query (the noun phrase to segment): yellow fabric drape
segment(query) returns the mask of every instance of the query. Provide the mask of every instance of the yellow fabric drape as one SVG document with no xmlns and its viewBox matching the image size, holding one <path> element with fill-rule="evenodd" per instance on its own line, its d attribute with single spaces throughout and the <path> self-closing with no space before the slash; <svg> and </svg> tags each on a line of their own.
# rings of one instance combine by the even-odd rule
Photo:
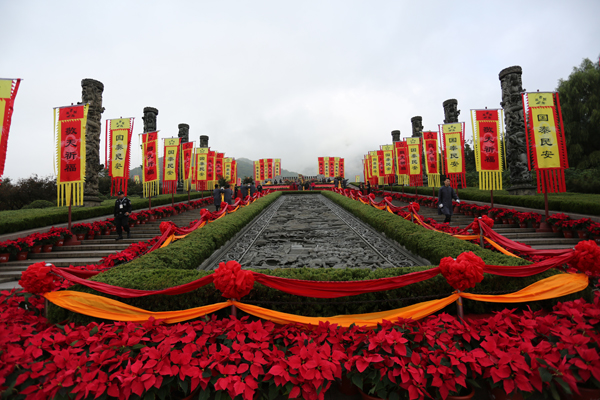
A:
<svg viewBox="0 0 600 400">
<path fill-rule="evenodd" d="M 516 258 L 521 258 L 517 256 L 509 251 L 505 249 L 501 246 L 492 240 L 487 237 L 484 237 L 485 241 L 486 241 L 495 248 L 502 253 Z"/>
<path fill-rule="evenodd" d="M 461 292 L 452 294 L 446 298 L 419 303 L 406 307 L 392 310 L 372 313 L 351 315 L 342 315 L 330 317 L 307 317 L 270 310 L 252 305 L 230 301 L 184 310 L 160 312 L 153 312 L 131 306 L 121 302 L 104 297 L 81 292 L 69 291 L 48 292 L 43 296 L 54 304 L 78 313 L 104 319 L 123 321 L 143 322 L 152 317 L 163 320 L 167 323 L 175 323 L 199 317 L 217 311 L 230 305 L 234 305 L 238 308 L 254 316 L 281 324 L 296 323 L 308 325 L 317 325 L 321 322 L 328 322 L 347 327 L 353 324 L 360 326 L 374 327 L 383 320 L 395 320 L 399 318 L 418 320 L 436 312 L 460 298 L 478 301 L 511 303 L 543 300 L 563 296 L 580 291 L 586 288 L 588 284 L 588 277 L 583 274 L 558 274 L 535 283 L 517 292 L 503 295 L 480 295 Z"/>
<path fill-rule="evenodd" d="M 219 310 L 231 305 L 231 301 L 224 302 L 185 310 L 158 312 L 154 312 L 131 306 L 121 302 L 104 297 L 82 292 L 70 291 L 58 291 L 43 294 L 46 299 L 56 305 L 74 312 L 90 316 L 109 320 L 139 322 L 145 322 L 151 317 L 162 320 L 169 324 L 176 323 L 196 318 Z"/>
</svg>

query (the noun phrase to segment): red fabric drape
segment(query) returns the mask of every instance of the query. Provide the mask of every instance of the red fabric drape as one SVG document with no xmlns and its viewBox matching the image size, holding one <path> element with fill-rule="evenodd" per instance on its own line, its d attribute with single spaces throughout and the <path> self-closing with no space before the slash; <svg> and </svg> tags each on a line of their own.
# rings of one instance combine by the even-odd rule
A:
<svg viewBox="0 0 600 400">
<path fill-rule="evenodd" d="M 572 249 L 559 249 L 555 250 L 543 249 L 534 249 L 527 245 L 513 241 L 497 233 L 491 228 L 483 223 L 482 227 L 484 235 L 502 246 L 510 251 L 516 251 L 525 254 L 529 255 L 550 256 L 558 256 L 562 255 L 566 253 L 572 252 Z"/>
</svg>

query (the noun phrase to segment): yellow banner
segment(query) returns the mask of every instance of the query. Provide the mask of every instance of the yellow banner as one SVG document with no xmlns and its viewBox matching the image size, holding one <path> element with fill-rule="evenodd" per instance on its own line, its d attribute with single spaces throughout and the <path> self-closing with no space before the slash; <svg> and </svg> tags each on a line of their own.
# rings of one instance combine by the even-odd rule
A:
<svg viewBox="0 0 600 400">
<path fill-rule="evenodd" d="M 384 158 L 384 170 L 386 175 L 392 175 L 394 174 L 393 163 L 393 152 L 390 148 L 390 150 L 385 150 L 384 148 L 383 152 Z M 385 147 L 393 147 L 391 146 L 382 146 L 382 148 Z"/>
<path fill-rule="evenodd" d="M 371 167 L 371 177 L 378 177 L 379 175 L 379 167 L 377 151 L 370 151 L 369 154 L 370 163 Z"/>
<path fill-rule="evenodd" d="M 561 168 L 561 163 L 558 142 L 557 131 L 552 107 L 545 107 L 541 108 L 536 107 L 531 108 L 533 129 L 534 131 L 535 142 L 534 146 L 535 148 L 538 168 Z"/>
<path fill-rule="evenodd" d="M 275 159 L 274 162 L 274 176 L 280 176 L 281 174 L 281 159 Z"/>
<path fill-rule="evenodd" d="M 9 79 L 0 79 L 0 98 L 8 99 L 11 97 L 13 80 Z"/>
<path fill-rule="evenodd" d="M 419 153 L 420 143 L 420 138 L 407 138 L 406 141 L 408 149 L 409 159 L 409 171 L 410 175 L 419 175 L 422 173 L 421 168 L 420 151 Z"/>
<path fill-rule="evenodd" d="M 260 161 L 254 161 L 255 175 L 255 181 L 260 181 Z"/>
<path fill-rule="evenodd" d="M 120 119 L 118 120 L 111 120 L 112 141 L 111 144 L 111 176 L 114 178 L 124 178 L 126 173 L 125 168 L 127 157 L 127 151 L 130 138 L 129 137 L 130 119 Z M 115 124 L 116 121 L 126 121 L 126 124 L 121 124 L 119 125 Z M 118 125 L 118 128 L 114 127 Z"/>
<path fill-rule="evenodd" d="M 164 164 L 164 172 L 163 181 L 177 181 L 177 156 L 179 144 L 179 138 L 170 138 L 164 140 L 165 149 L 165 153 L 163 162 Z"/>
<path fill-rule="evenodd" d="M 131 123 L 130 118 L 124 118 L 120 119 L 114 119 L 110 121 L 110 127 L 113 131 L 125 129 L 129 130 L 131 126 Z"/>
<path fill-rule="evenodd" d="M 329 164 L 329 157 L 324 157 L 324 176 L 326 177 L 330 177 Z"/>
<path fill-rule="evenodd" d="M 196 148 L 196 158 L 197 174 L 197 178 L 196 176 L 197 181 L 206 181 L 207 177 L 207 160 L 209 148 L 202 147 L 200 148 Z"/>
<path fill-rule="evenodd" d="M 233 159 L 231 158 L 224 158 L 223 160 L 223 164 L 224 178 L 229 182 L 231 182 L 231 164 Z"/>
<path fill-rule="evenodd" d="M 340 175 L 339 172 L 339 165 L 340 157 L 334 157 L 334 176 L 337 177 Z"/>
<path fill-rule="evenodd" d="M 461 146 L 461 139 L 460 124 L 444 124 L 445 142 L 445 146 L 447 162 L 447 174 L 459 173 L 463 173 L 463 164 Z M 459 125 L 459 131 L 454 133 L 448 132 L 446 130 L 447 125 Z"/>
</svg>

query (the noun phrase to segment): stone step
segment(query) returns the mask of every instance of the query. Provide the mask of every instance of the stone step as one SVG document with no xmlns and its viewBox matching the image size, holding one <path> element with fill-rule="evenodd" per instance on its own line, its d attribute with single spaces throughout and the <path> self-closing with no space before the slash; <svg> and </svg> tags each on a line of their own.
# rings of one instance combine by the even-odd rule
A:
<svg viewBox="0 0 600 400">
<path fill-rule="evenodd" d="M 150 239 L 156 237 L 154 236 L 146 238 L 140 237 L 133 237 L 128 239 L 124 235 L 124 239 L 117 241 L 114 239 L 118 236 L 114 235 L 111 237 L 107 236 L 103 236 L 103 239 L 95 239 L 91 241 L 82 241 L 81 245 L 72 246 L 75 250 L 78 246 L 89 244 L 93 245 L 106 244 L 115 244 L 113 243 L 125 244 L 128 246 L 131 244 L 140 242 L 141 241 L 146 241 Z"/>
<path fill-rule="evenodd" d="M 501 234 L 505 237 L 511 239 L 515 239 L 540 238 L 561 238 L 561 235 L 555 233 L 549 232 L 524 232 L 522 233 L 518 232 L 516 233 L 509 233 Z"/>
<path fill-rule="evenodd" d="M 521 233 L 532 232 L 536 232 L 536 228 L 499 228 L 497 227 L 501 225 L 495 224 L 493 230 L 498 233 L 504 235 L 510 233 Z"/>
<path fill-rule="evenodd" d="M 86 254 L 81 254 L 79 258 L 60 258 L 48 260 L 47 261 L 58 267 L 68 267 L 71 265 L 80 266 L 78 265 L 99 264 L 100 262 L 100 257 L 86 257 Z M 10 261 L 6 263 L 0 264 L 2 266 L 8 266 L 12 267 L 17 266 L 24 266 L 26 270 L 26 268 L 30 265 L 36 262 L 43 261 L 36 259 L 27 259 L 29 260 L 17 261 Z M 50 253 L 42 253 L 45 254 L 52 254 Z M 0 270 L 2 270 L 1 266 Z"/>
<path fill-rule="evenodd" d="M 98 243 L 94 241 L 91 243 L 92 241 L 85 242 L 80 245 L 70 246 L 55 247 L 52 252 L 64 252 L 79 251 L 81 252 L 86 251 L 107 250 L 111 250 L 115 252 L 124 250 L 131 244 L 127 243 L 123 243 L 123 241 L 114 241 L 107 243 Z"/>
<path fill-rule="evenodd" d="M 574 239 L 558 238 L 527 238 L 525 239 L 520 239 L 519 242 L 529 245 L 533 246 L 534 245 L 561 245 L 566 248 L 571 247 L 578 243 L 582 239 L 578 239 L 572 238 Z"/>
<path fill-rule="evenodd" d="M 115 251 L 109 250 L 98 250 L 96 251 L 67 251 L 44 253 L 30 253 L 28 257 L 32 260 L 50 260 L 55 259 L 78 258 L 82 258 L 82 256 L 93 257 L 101 258 L 109 255 L 115 253 Z"/>
</svg>

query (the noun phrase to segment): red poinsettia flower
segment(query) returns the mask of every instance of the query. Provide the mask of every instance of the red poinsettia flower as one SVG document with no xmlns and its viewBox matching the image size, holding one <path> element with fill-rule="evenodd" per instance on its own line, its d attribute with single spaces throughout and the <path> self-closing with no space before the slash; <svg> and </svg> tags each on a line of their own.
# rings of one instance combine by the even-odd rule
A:
<svg viewBox="0 0 600 400">
<path fill-rule="evenodd" d="M 600 248 L 594 240 L 580 241 L 575 247 L 575 254 L 574 258 L 569 265 L 582 272 L 594 275 L 600 273 Z"/>
<path fill-rule="evenodd" d="M 33 294 L 40 294 L 53 291 L 55 287 L 55 280 L 56 276 L 50 273 L 51 269 L 49 264 L 48 267 L 45 262 L 39 262 L 30 265 L 26 271 L 22 272 L 22 277 L 19 283 L 23 288 L 26 291 Z"/>
<path fill-rule="evenodd" d="M 443 275 L 451 286 L 458 290 L 463 291 L 469 288 L 475 287 L 476 283 L 483 281 L 483 268 L 485 264 L 481 258 L 471 252 L 464 252 L 459 255 L 456 260 L 450 257 L 446 257 L 441 260 L 439 266 Z"/>
</svg>

